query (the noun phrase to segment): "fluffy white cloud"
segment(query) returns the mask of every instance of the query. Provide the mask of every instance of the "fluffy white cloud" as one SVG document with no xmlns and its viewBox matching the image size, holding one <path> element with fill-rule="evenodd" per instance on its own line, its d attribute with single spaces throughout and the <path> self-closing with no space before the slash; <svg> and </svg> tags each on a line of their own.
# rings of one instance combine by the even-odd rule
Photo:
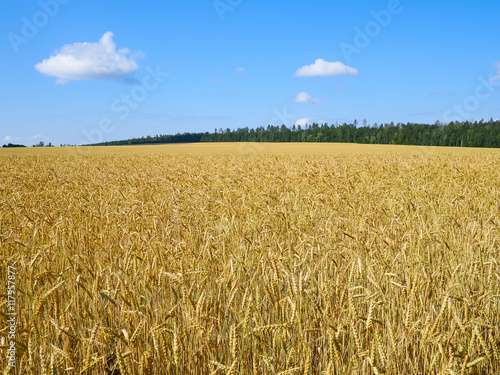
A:
<svg viewBox="0 0 500 375">
<path fill-rule="evenodd" d="M 88 43 L 90 42 L 68 44 L 64 46 L 54 55 L 35 65 L 35 69 L 41 73 L 48 76 L 52 76 L 57 78 L 56 84 L 64 84 L 71 80 L 100 80 L 115 79 L 130 75 L 138 69 L 138 65 L 135 60 L 144 55 L 142 52 L 136 52 L 132 54 L 128 48 L 116 49 L 116 45 L 113 41 L 113 33 L 108 31 L 102 37 L 97 43 Z"/>
<path fill-rule="evenodd" d="M 235 69 L 235 72 L 238 73 L 242 73 L 246 71 L 246 69 L 242 67 L 239 67 Z"/>
<path fill-rule="evenodd" d="M 320 98 L 314 98 L 309 94 L 305 92 L 302 92 L 298 94 L 297 95 L 292 101 L 296 103 L 319 103 L 326 102 L 326 99 Z"/>
<path fill-rule="evenodd" d="M 359 75 L 358 70 L 354 68 L 348 66 L 340 62 L 328 62 L 323 59 L 317 59 L 314 64 L 304 66 L 296 71 L 294 75 L 296 77 L 309 77 L 320 76 L 324 77 L 331 76 L 348 76 Z"/>
<path fill-rule="evenodd" d="M 8 142 L 14 141 L 18 141 L 22 139 L 23 138 L 19 137 L 6 136 L 3 140 L 3 141 Z"/>
<path fill-rule="evenodd" d="M 298 125 L 302 126 L 306 126 L 305 125 L 310 123 L 311 119 L 309 118 L 300 118 L 302 119 L 298 119 L 295 123 L 295 125 L 300 126 Z"/>
</svg>

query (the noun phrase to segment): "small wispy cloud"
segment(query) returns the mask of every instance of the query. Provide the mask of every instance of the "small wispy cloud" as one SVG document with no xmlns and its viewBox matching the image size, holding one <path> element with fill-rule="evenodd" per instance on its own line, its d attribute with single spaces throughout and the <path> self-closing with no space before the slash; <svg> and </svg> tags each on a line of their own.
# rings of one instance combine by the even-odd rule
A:
<svg viewBox="0 0 500 375">
<path fill-rule="evenodd" d="M 246 69 L 242 67 L 239 67 L 235 69 L 235 73 L 242 73 L 246 72 Z"/>
<path fill-rule="evenodd" d="M 57 53 L 35 65 L 35 69 L 44 75 L 57 78 L 55 84 L 65 84 L 72 80 L 109 80 L 126 78 L 136 71 L 139 67 L 135 60 L 140 57 L 144 57 L 144 53 L 138 51 L 132 54 L 128 48 L 117 49 L 113 39 L 113 33 L 108 31 L 102 37 L 97 43 L 84 42 L 64 45 Z"/>
<path fill-rule="evenodd" d="M 168 116 L 166 113 L 162 112 L 147 112 L 139 111 L 137 110 L 130 114 L 130 118 L 139 119 L 155 120 L 158 119 L 167 118 Z"/>
<path fill-rule="evenodd" d="M 497 75 L 490 77 L 489 81 L 492 83 L 495 82 L 500 81 L 500 61 L 499 61 L 495 63 L 494 62 L 494 66 L 497 70 L 498 68 Z"/>
<path fill-rule="evenodd" d="M 220 115 L 205 115 L 201 116 L 191 115 L 177 114 L 173 114 L 169 116 L 170 119 L 180 121 L 196 121 L 200 120 L 213 121 L 222 121 L 229 120 L 233 118 L 232 116 Z"/>
<path fill-rule="evenodd" d="M 437 91 L 439 92 L 434 92 L 429 95 L 431 97 L 442 96 L 440 97 L 449 96 L 453 96 L 456 94 L 452 92 L 442 91 Z"/>
<path fill-rule="evenodd" d="M 213 83 L 219 83 L 220 81 L 220 79 L 218 78 L 212 78 L 214 79 L 209 79 L 208 82 Z"/>
<path fill-rule="evenodd" d="M 420 112 L 411 114 L 411 116 L 425 116 L 436 115 L 439 113 L 430 111 L 428 112 Z"/>
<path fill-rule="evenodd" d="M 35 136 L 30 137 L 30 139 L 35 140 L 49 140 L 50 138 L 50 137 L 39 134 L 37 135 L 33 135 Z"/>
<path fill-rule="evenodd" d="M 237 91 L 231 90 L 224 90 L 220 92 L 221 95 L 228 96 L 233 96 L 240 95 L 241 93 Z"/>
<path fill-rule="evenodd" d="M 5 142 L 7 142 L 18 141 L 22 139 L 22 137 L 14 137 L 7 135 L 9 136 L 7 136 L 2 140 Z"/>
<path fill-rule="evenodd" d="M 359 75 L 358 70 L 352 67 L 346 65 L 340 62 L 328 62 L 323 59 L 317 59 L 314 64 L 307 65 L 297 70 L 294 74 L 295 77 L 321 77 L 344 76 L 355 76 Z"/>
<path fill-rule="evenodd" d="M 315 98 L 306 92 L 302 92 L 298 94 L 297 95 L 297 96 L 292 99 L 293 102 L 298 103 L 323 103 L 327 101 L 326 99 L 322 98 Z"/>
<path fill-rule="evenodd" d="M 332 91 L 338 91 L 343 90 L 347 88 L 347 85 L 343 84 L 342 85 L 338 85 L 334 87 L 331 88 Z"/>
</svg>

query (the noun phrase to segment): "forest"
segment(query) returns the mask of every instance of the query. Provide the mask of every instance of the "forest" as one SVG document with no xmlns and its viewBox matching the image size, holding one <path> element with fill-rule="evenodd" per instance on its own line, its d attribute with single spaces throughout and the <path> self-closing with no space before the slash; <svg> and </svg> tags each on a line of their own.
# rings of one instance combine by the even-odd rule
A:
<svg viewBox="0 0 500 375">
<path fill-rule="evenodd" d="M 367 126 L 365 120 L 360 127 L 356 120 L 351 124 L 333 125 L 313 123 L 311 125 L 299 126 L 294 125 L 290 128 L 284 125 L 278 126 L 270 125 L 266 127 L 229 129 L 215 129 L 213 133 L 185 133 L 173 135 L 164 135 L 146 136 L 125 140 L 104 142 L 93 145 L 126 145 L 178 143 L 215 142 L 328 142 L 351 143 L 435 146 L 468 147 L 477 147 L 496 148 L 500 147 L 500 120 L 489 119 L 489 121 L 461 122 L 452 122 L 446 125 L 439 122 L 434 124 L 402 123 L 394 124 L 394 122 L 378 125 Z"/>
<path fill-rule="evenodd" d="M 26 147 L 25 145 L 17 144 L 8 143 L 6 146 L 5 144 L 1 147 L 6 148 L 19 148 Z"/>
</svg>

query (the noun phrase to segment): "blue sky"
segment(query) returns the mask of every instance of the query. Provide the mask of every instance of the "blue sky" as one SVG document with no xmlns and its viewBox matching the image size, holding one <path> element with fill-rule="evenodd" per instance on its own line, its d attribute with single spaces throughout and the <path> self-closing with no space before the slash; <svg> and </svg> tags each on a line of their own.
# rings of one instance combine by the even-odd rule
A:
<svg viewBox="0 0 500 375">
<path fill-rule="evenodd" d="M 368 1 L 216 0 L 166 1 L 61 0 L 21 1 L 5 0 L 0 3 L 1 90 L 0 95 L 0 143 L 15 142 L 31 145 L 41 140 L 55 144 L 82 144 L 150 135 L 205 131 L 218 129 L 316 122 L 340 123 L 366 119 L 368 123 L 405 122 L 432 123 L 500 117 L 500 43 L 496 29 L 500 3 L 490 0 L 479 2 L 414 0 Z"/>
</svg>

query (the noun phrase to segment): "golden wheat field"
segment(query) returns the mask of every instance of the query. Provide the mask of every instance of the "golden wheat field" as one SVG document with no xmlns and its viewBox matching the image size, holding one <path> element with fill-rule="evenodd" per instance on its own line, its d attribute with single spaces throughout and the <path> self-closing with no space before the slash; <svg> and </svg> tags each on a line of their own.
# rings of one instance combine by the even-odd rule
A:
<svg viewBox="0 0 500 375">
<path fill-rule="evenodd" d="M 17 374 L 301 374 L 500 374 L 500 151 L 444 149 L 396 146 L 215 144 L 100 148 L 0 150 L 0 205 L 1 369 L 8 373 L 9 335 L 13 330 Z M 15 311 L 15 327 L 8 323 Z"/>
</svg>

